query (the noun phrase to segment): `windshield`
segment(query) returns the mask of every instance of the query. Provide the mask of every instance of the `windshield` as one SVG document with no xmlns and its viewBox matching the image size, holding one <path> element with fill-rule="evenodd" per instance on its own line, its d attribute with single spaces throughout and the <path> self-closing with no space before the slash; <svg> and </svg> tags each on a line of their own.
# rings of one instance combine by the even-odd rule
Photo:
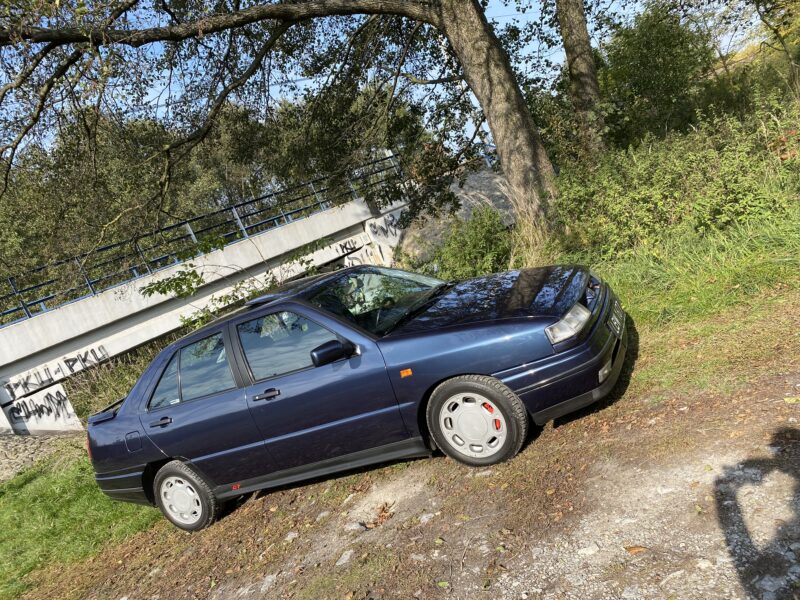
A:
<svg viewBox="0 0 800 600">
<path fill-rule="evenodd" d="M 437 279 L 426 276 L 393 269 L 375 267 L 345 274 L 334 280 L 310 298 L 310 302 L 318 307 L 345 318 L 366 330 L 381 336 L 390 330 L 407 315 L 412 313 L 428 302 L 445 283 Z"/>
</svg>

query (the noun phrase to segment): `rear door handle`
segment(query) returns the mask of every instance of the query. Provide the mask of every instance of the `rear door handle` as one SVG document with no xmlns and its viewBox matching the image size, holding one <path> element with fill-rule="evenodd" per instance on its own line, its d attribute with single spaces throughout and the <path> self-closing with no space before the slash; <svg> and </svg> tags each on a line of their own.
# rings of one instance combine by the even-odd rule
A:
<svg viewBox="0 0 800 600">
<path fill-rule="evenodd" d="M 164 427 L 172 423 L 172 418 L 167 416 L 165 416 L 158 420 L 150 423 L 150 427 L 154 428 L 157 427 Z"/>
<path fill-rule="evenodd" d="M 277 398 L 280 394 L 280 390 L 275 388 L 270 388 L 263 393 L 254 396 L 252 401 L 257 401 L 266 400 L 268 401 Z"/>
</svg>

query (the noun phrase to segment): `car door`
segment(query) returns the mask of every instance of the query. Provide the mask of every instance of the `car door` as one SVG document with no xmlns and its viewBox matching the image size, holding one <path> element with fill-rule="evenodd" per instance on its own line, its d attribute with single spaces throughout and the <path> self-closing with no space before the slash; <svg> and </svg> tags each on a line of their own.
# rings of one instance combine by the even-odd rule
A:
<svg viewBox="0 0 800 600">
<path fill-rule="evenodd" d="M 231 335 L 236 338 L 237 348 L 252 383 L 246 390 L 248 405 L 280 471 L 375 448 L 405 439 L 408 435 L 381 354 L 374 341 L 304 306 L 297 304 L 240 319 L 231 325 Z M 337 339 L 350 341 L 357 347 L 356 355 L 317 367 L 312 362 L 310 351 L 326 342 Z"/>
<path fill-rule="evenodd" d="M 244 387 L 237 385 L 231 368 L 227 333 L 220 330 L 200 337 L 196 336 L 176 350 L 166 364 L 154 389 L 140 414 L 142 425 L 152 441 L 168 456 L 188 459 L 217 485 L 245 480 L 274 470 L 274 464 L 247 404 Z"/>
</svg>

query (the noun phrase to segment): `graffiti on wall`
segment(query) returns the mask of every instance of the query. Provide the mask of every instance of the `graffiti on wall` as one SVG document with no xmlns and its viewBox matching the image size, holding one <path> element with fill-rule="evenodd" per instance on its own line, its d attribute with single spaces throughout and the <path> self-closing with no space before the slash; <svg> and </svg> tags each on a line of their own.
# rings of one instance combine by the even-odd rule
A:
<svg viewBox="0 0 800 600">
<path fill-rule="evenodd" d="M 372 240 L 380 244 L 384 244 L 393 246 L 398 243 L 402 234 L 402 229 L 400 226 L 400 220 L 404 211 L 402 208 L 393 212 L 371 220 L 366 226 Z"/>
<path fill-rule="evenodd" d="M 104 361 L 109 359 L 109 354 L 101 344 L 63 357 L 59 360 L 36 368 L 11 378 L 3 385 L 11 400 L 16 400 L 49 386 L 91 366 L 97 365 Z"/>
<path fill-rule="evenodd" d="M 58 384 L 11 403 L 5 410 L 9 422 L 13 430 L 23 432 L 69 431 L 84 429 L 77 417 L 62 385 Z"/>
<path fill-rule="evenodd" d="M 353 252 L 359 248 L 355 240 L 349 239 L 345 241 L 338 244 L 338 254 L 343 255 L 349 254 Z"/>
</svg>

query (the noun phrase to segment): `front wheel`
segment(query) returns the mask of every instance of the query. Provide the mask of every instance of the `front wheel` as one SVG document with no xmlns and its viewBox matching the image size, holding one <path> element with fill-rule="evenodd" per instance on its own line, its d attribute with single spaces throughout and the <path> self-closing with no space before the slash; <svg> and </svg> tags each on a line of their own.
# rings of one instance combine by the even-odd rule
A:
<svg viewBox="0 0 800 600">
<path fill-rule="evenodd" d="M 179 528 L 188 531 L 197 531 L 211 524 L 218 516 L 220 505 L 210 488 L 200 476 L 189 466 L 176 460 L 166 464 L 158 471 L 154 480 L 154 490 L 156 503 L 166 518 Z"/>
<path fill-rule="evenodd" d="M 526 409 L 518 397 L 504 384 L 491 377 L 476 375 L 465 375 L 445 381 L 434 390 L 427 408 L 427 425 L 437 445 L 447 455 L 463 463 L 474 466 L 485 466 L 499 463 L 517 455 L 528 433 L 528 417 Z"/>
</svg>

